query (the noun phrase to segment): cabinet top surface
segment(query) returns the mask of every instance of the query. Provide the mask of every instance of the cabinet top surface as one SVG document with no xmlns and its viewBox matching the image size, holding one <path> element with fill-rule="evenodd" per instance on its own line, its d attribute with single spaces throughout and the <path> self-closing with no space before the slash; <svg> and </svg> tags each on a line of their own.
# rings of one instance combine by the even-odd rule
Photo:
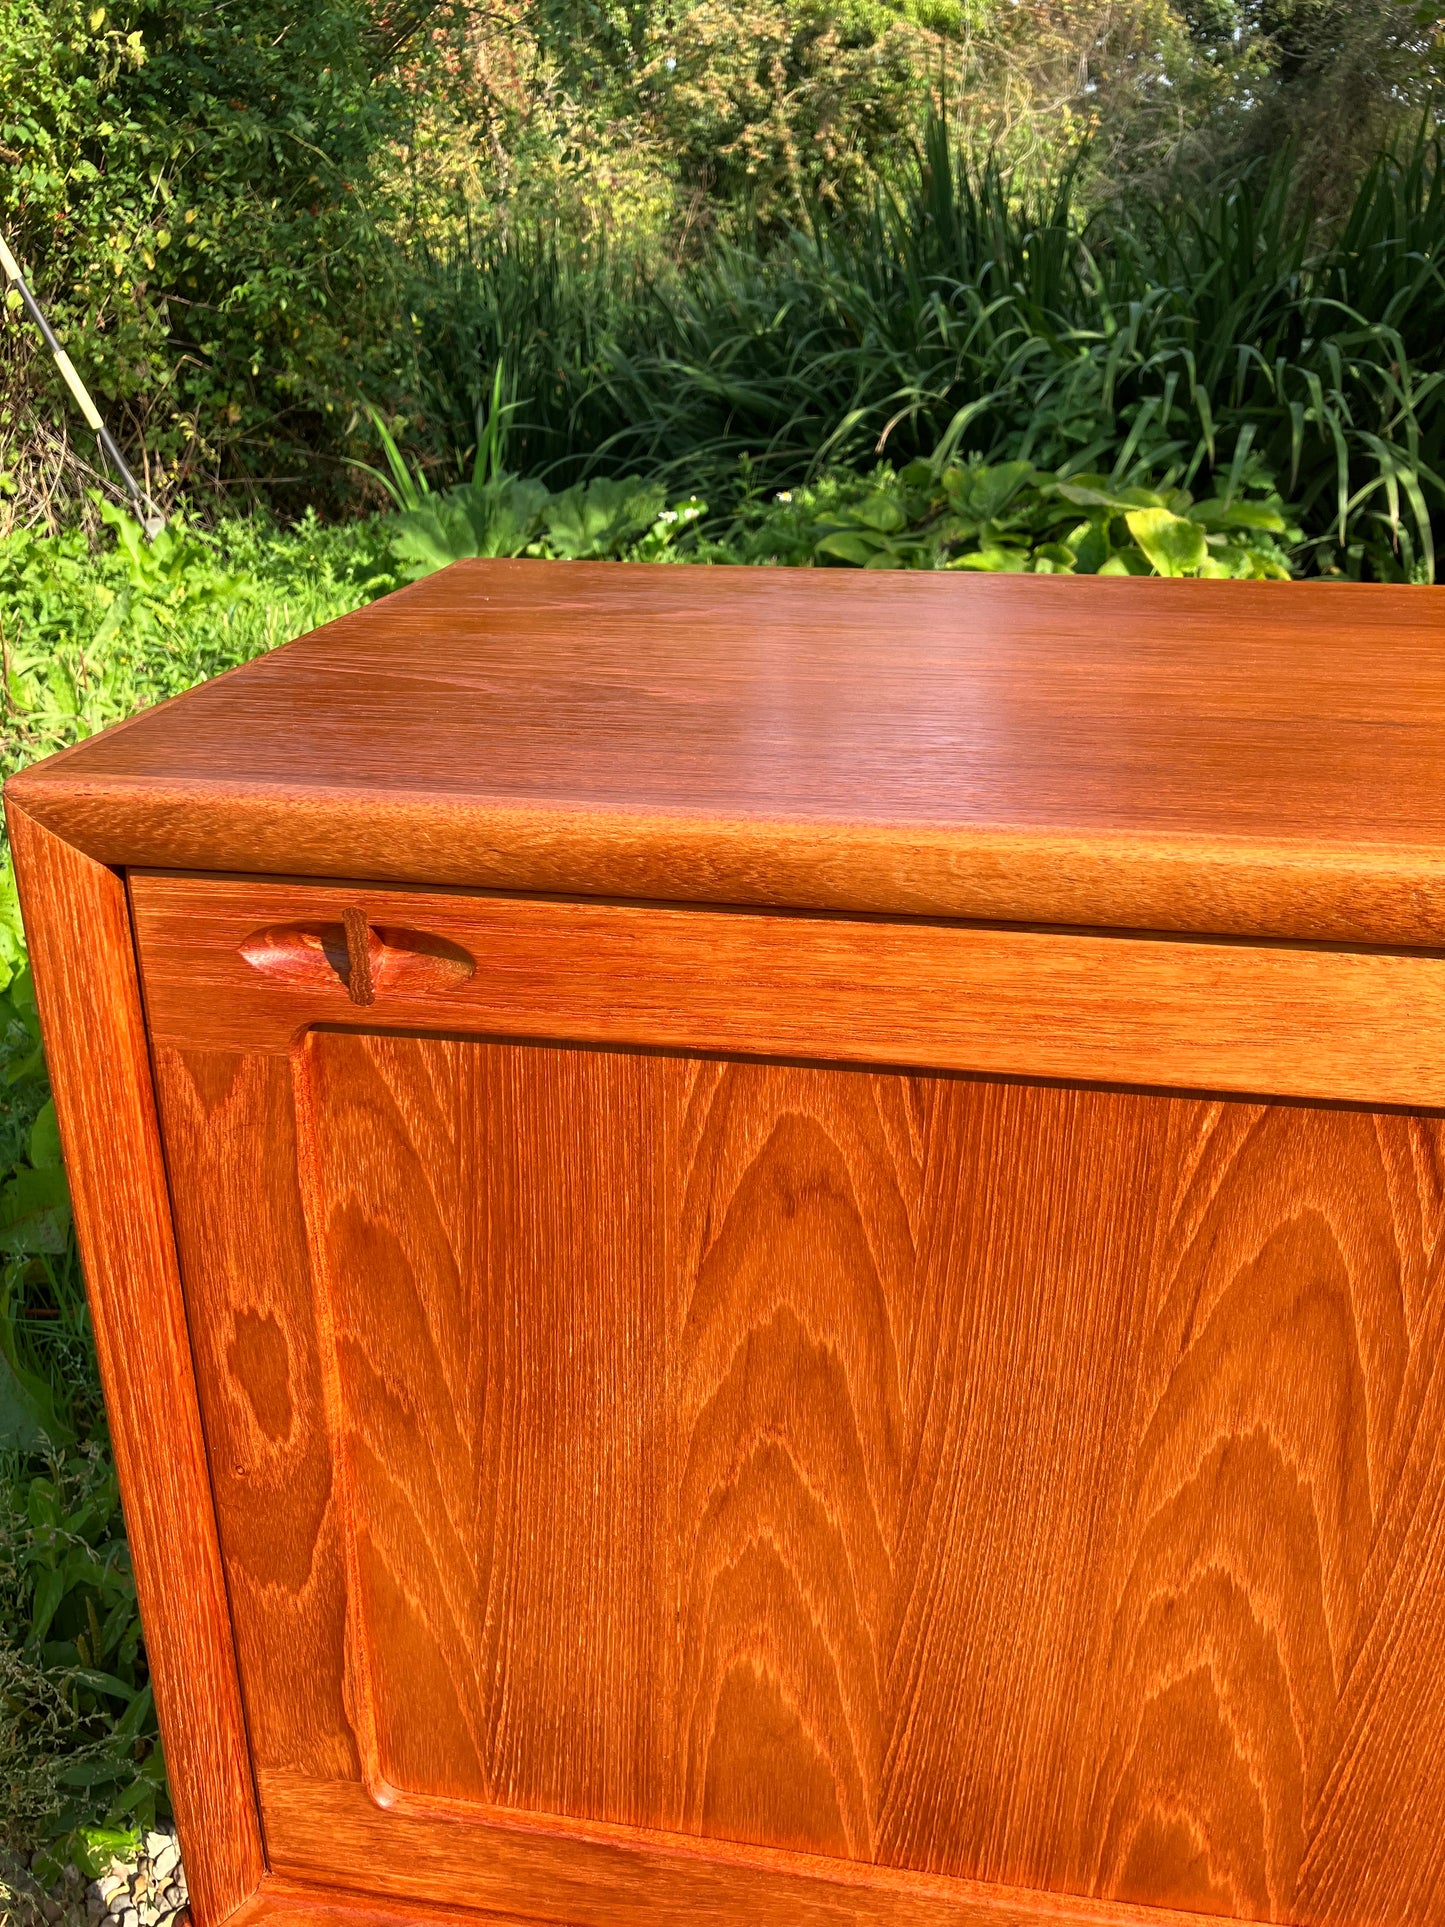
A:
<svg viewBox="0 0 1445 1927">
<path fill-rule="evenodd" d="M 786 905 L 1404 943 L 1445 942 L 1445 590 L 514 562 L 465 562 L 157 708 L 13 779 L 8 799 L 105 862 Z"/>
</svg>

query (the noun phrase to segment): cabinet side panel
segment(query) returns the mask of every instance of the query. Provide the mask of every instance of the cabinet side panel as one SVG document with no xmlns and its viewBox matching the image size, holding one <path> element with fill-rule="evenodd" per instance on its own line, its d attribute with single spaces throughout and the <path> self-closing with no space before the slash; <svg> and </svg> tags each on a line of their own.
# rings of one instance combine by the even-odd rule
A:
<svg viewBox="0 0 1445 1927">
<path fill-rule="evenodd" d="M 115 875 L 35 824 L 12 805 L 7 814 L 72 1197 L 165 1752 L 193 1903 L 200 1927 L 216 1927 L 252 1893 L 262 1874 L 262 1850 L 189 1337 L 175 1250 L 124 886 Z"/>
<path fill-rule="evenodd" d="M 344 1689 L 345 1579 L 340 1510 L 326 1428 L 318 1339 L 298 1178 L 297 1134 L 290 1059 L 156 1048 L 156 1082 L 175 1201 L 176 1234 L 195 1345 L 197 1380 L 210 1457 L 252 1748 L 258 1767 L 282 1768 L 324 1779 L 358 1779 L 361 1768 Z"/>
</svg>

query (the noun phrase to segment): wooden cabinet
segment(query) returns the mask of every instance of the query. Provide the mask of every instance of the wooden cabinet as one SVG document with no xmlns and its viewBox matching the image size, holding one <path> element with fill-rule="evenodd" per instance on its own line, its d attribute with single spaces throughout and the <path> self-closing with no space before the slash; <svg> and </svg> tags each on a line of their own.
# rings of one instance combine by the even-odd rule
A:
<svg viewBox="0 0 1445 1927">
<path fill-rule="evenodd" d="M 756 1921 L 827 1927 L 1147 1927 L 1168 1912 L 1327 1927 L 1434 1927 L 1445 1902 L 1445 591 L 465 564 L 25 774 L 6 793 L 197 1923 L 499 1920 L 581 1927 Z"/>
</svg>

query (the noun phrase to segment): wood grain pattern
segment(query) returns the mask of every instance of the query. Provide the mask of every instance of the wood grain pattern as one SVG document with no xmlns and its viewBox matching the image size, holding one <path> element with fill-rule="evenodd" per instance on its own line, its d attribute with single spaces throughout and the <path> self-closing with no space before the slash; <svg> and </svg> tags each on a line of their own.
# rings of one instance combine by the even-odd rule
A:
<svg viewBox="0 0 1445 1927">
<path fill-rule="evenodd" d="M 52 835 L 10 802 L 7 818 L 67 1168 L 160 1723 L 197 1927 L 218 1927 L 255 1888 L 262 1869 L 261 1843 L 185 1315 L 172 1231 L 124 887 L 119 878 Z"/>
<path fill-rule="evenodd" d="M 489 1913 L 483 1916 L 468 1908 L 380 1901 L 374 1896 L 362 1897 L 327 1887 L 294 1881 L 269 1874 L 244 1908 L 235 1917 L 236 1927 L 460 1927 L 479 1927 L 484 1919 L 488 1927 L 523 1927 L 523 1916 Z"/>
<path fill-rule="evenodd" d="M 829 909 L 1426 945 L 1445 939 L 1445 590 L 1310 583 L 1287 585 L 493 562 L 465 562 L 13 778 L 13 795 L 34 816 L 105 862 Z"/>
<path fill-rule="evenodd" d="M 296 1878 L 573 1923 L 741 1917 L 961 1924 L 978 1904 L 973 1884 L 1320 1927 L 1425 1927 L 1445 1909 L 1445 1695 L 1433 1631 L 1445 1617 L 1444 1125 L 1431 1118 L 604 1050 L 316 1032 L 290 1061 L 160 1053 L 163 1112 L 193 1147 L 178 1197 L 183 1252 L 202 1254 L 214 1341 L 199 1360 L 213 1455 L 277 1375 L 228 1337 L 266 1304 L 299 1411 L 318 1345 L 334 1386 L 329 1451 L 350 1547 L 351 1620 L 333 1506 L 313 1508 L 314 1559 L 298 1527 L 265 1589 L 266 1541 L 235 1484 L 217 1483 L 230 1570 L 251 1557 L 256 1583 L 233 1586 L 272 1867 Z M 262 1092 L 302 1075 L 315 1163 L 296 1194 L 294 1142 Z M 218 1241 L 210 1196 L 238 1217 L 265 1191 L 284 1200 L 285 1229 Z M 318 1339 L 298 1227 L 308 1210 L 325 1316 Z M 293 1647 L 319 1681 L 304 1735 L 283 1731 L 302 1690 Z M 305 1391 L 307 1452 L 320 1455 L 314 1393 Z"/>
<path fill-rule="evenodd" d="M 407 1027 L 952 1068 L 969 1071 L 1419 1105 L 1445 1105 L 1445 1060 L 1434 1041 L 1445 1025 L 1445 957 L 1020 930 L 881 919 L 848 919 L 279 883 L 141 873 L 130 880 L 149 1018 L 155 1040 L 170 1047 L 284 1052 L 309 1024 Z M 477 966 L 420 983 L 411 974 L 374 970 L 374 1004 L 358 1009 L 341 974 L 313 947 L 314 971 L 271 966 L 277 928 L 340 929 L 343 913 L 449 946 Z"/>
<path fill-rule="evenodd" d="M 844 1920 L 856 1927 L 883 1920 L 887 1927 L 1211 1927 L 1199 1916 L 995 1887 L 972 1887 L 966 1883 L 924 1883 L 914 1876 L 891 1881 L 879 1907 L 877 1874 L 860 1881 L 845 1868 L 831 1874 L 818 1864 L 756 1854 L 748 1893 L 749 1919 L 800 1927 L 826 1927 Z M 499 1927 L 520 1927 L 523 1915 L 477 1914 L 470 1908 L 355 1894 L 271 1873 L 237 1917 L 237 1927 L 453 1927 L 477 1927 L 483 1918 Z M 736 1919 L 724 1890 L 713 1890 L 705 1872 L 697 1900 L 689 1913 L 629 1911 L 625 1919 L 703 1923 Z M 792 1881 L 785 1889 L 775 1876 L 781 1868 Z"/>
<path fill-rule="evenodd" d="M 600 1906 L 618 1927 L 651 1927 L 654 1922 L 714 1927 L 743 1918 L 773 1927 L 979 1927 L 1214 1927 L 1213 1917 L 957 1881 L 944 1881 L 754 1849 L 689 1856 L 684 1842 L 648 1840 L 633 1834 L 614 1843 L 558 1841 L 553 1877 L 573 1878 L 577 1923 L 597 1919 Z M 478 1927 L 483 1920 L 498 1927 L 520 1927 L 524 1916 L 395 1895 L 360 1894 L 333 1883 L 270 1874 L 236 1919 L 237 1927 L 425 1927 Z M 505 1860 L 512 1841 L 498 1829 L 495 1842 Z M 589 1854 L 598 1865 L 600 1882 L 585 1871 Z M 687 1881 L 686 1898 L 677 1900 L 679 1881 Z"/>
<path fill-rule="evenodd" d="M 360 1777 L 360 1760 L 346 1703 L 344 1553 L 324 1408 L 320 1353 L 297 1168 L 297 1134 L 290 1066 L 283 1057 L 180 1056 L 158 1048 L 155 1067 L 204 1423 L 253 1753 L 256 1760 L 321 1777 Z"/>
</svg>

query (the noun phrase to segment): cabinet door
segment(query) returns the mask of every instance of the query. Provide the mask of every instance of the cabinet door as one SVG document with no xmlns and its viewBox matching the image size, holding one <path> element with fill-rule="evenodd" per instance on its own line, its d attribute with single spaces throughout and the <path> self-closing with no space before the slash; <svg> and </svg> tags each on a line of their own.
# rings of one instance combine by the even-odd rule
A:
<svg viewBox="0 0 1445 1927">
<path fill-rule="evenodd" d="M 1439 1919 L 1445 1700 L 1435 1631 L 1445 1610 L 1442 1125 L 1433 1114 L 1109 1086 L 1122 1064 L 1170 1073 L 1167 1032 L 1129 993 L 1130 950 L 1102 969 L 1050 952 L 1055 1025 L 1009 1023 L 1039 968 L 957 931 L 216 879 L 136 877 L 131 883 L 170 1180 L 269 1863 L 290 1876 L 564 1923 L 751 1918 L 896 1924 L 978 1920 L 980 1882 L 1299 1923 Z M 1237 1079 L 1286 1024 L 1265 965 L 1254 987 L 1206 989 L 1246 1015 L 1192 1046 Z"/>
</svg>

